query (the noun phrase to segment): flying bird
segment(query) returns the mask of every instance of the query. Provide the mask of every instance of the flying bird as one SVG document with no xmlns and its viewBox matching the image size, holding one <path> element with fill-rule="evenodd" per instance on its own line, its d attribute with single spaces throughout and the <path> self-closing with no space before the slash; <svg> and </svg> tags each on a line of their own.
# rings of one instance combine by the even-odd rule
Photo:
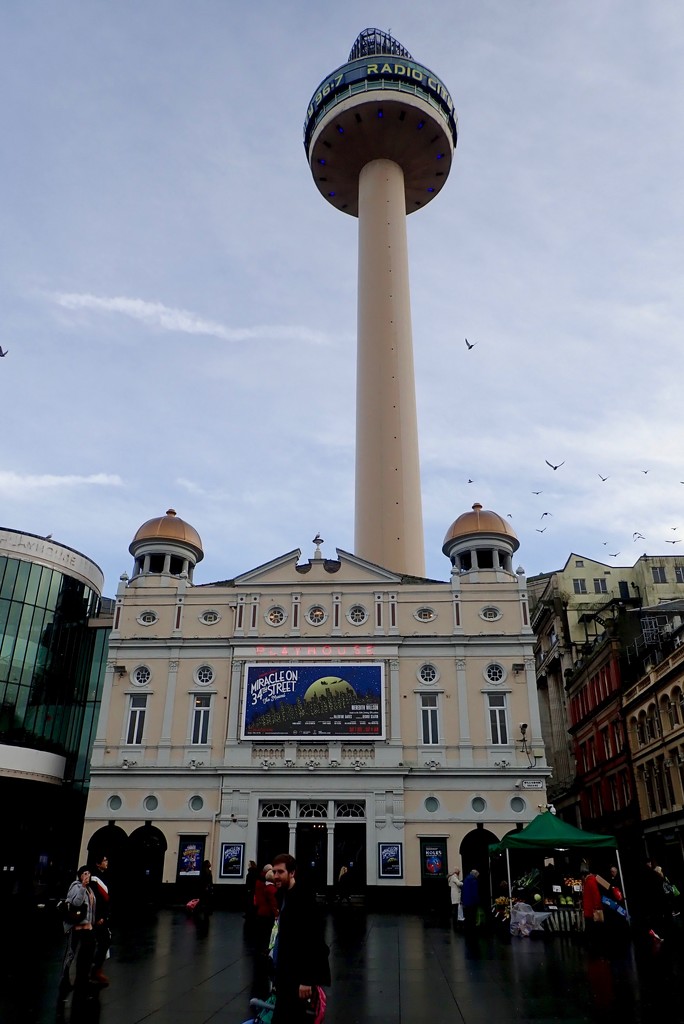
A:
<svg viewBox="0 0 684 1024">
<path fill-rule="evenodd" d="M 669 528 L 673 531 L 675 531 L 679 528 L 677 526 Z"/>
<path fill-rule="evenodd" d="M 478 342 L 472 343 L 470 343 L 466 337 L 465 339 L 465 343 L 467 347 L 468 351 L 474 348 L 477 343 Z"/>
<path fill-rule="evenodd" d="M 609 557 L 616 557 L 621 553 L 619 552 L 615 553 L 609 553 Z"/>
<path fill-rule="evenodd" d="M 3 350 L 0 346 L 0 357 L 4 357 L 8 354 L 8 350 Z"/>
<path fill-rule="evenodd" d="M 543 512 L 540 518 L 542 519 L 547 516 L 552 516 L 553 514 L 549 512 Z"/>
<path fill-rule="evenodd" d="M 512 514 L 508 513 L 510 514 L 507 514 L 507 517 L 512 518 L 513 518 Z"/>
<path fill-rule="evenodd" d="M 534 491 L 530 492 L 533 493 L 535 495 L 539 495 L 544 492 L 540 490 L 538 491 Z"/>
<path fill-rule="evenodd" d="M 646 470 L 641 470 L 642 473 L 646 475 L 649 471 L 648 469 Z"/>
<path fill-rule="evenodd" d="M 474 480 L 470 478 L 469 477 L 468 481 L 467 481 L 469 485 L 470 484 L 474 483 Z"/>
<path fill-rule="evenodd" d="M 633 534 L 633 540 L 635 541 L 638 539 L 645 539 L 644 535 L 637 531 L 636 530 Z"/>
<path fill-rule="evenodd" d="M 545 532 L 547 528 L 545 527 L 541 529 L 540 528 L 536 528 L 536 532 L 540 532 L 541 533 Z"/>
<path fill-rule="evenodd" d="M 607 477 L 602 476 L 600 473 L 598 474 L 602 482 L 606 482 L 609 477 L 605 476 Z"/>
<path fill-rule="evenodd" d="M 559 464 L 557 465 L 552 464 L 549 460 L 545 460 L 546 464 L 555 471 L 563 465 L 565 460 Z"/>
<path fill-rule="evenodd" d="M 681 542 L 681 539 L 675 539 L 673 540 L 668 540 L 664 541 L 667 543 L 674 544 Z"/>
</svg>

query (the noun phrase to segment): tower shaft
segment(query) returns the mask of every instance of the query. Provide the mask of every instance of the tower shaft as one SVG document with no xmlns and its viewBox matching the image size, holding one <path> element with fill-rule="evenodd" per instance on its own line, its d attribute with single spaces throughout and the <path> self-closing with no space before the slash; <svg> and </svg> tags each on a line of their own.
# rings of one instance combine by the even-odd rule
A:
<svg viewBox="0 0 684 1024">
<path fill-rule="evenodd" d="M 366 163 L 359 174 L 358 197 L 359 238 L 355 528 L 355 551 L 359 556 L 394 570 L 424 577 L 425 565 L 409 283 L 404 170 L 390 159 L 376 159 Z"/>
</svg>

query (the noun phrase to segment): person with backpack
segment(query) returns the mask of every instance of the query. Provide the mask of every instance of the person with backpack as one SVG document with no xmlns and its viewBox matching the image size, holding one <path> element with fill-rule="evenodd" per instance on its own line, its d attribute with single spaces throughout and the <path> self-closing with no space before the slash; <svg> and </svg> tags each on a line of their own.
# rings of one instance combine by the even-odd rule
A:
<svg viewBox="0 0 684 1024">
<path fill-rule="evenodd" d="M 76 992 L 82 993 L 87 990 L 95 949 L 95 935 L 93 930 L 95 919 L 95 896 L 90 886 L 91 874 L 87 866 L 83 866 L 78 869 L 76 880 L 71 883 L 66 897 L 66 910 L 67 916 L 64 921 L 64 930 L 67 937 L 67 944 L 58 991 L 58 1002 L 63 1003 L 73 987 Z M 71 984 L 71 968 L 75 962 L 75 981 Z"/>
</svg>

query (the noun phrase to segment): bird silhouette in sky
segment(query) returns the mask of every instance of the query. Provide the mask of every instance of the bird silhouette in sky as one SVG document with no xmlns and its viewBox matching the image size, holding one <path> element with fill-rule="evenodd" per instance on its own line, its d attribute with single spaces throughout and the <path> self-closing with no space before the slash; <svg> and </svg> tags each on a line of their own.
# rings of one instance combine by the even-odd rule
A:
<svg viewBox="0 0 684 1024">
<path fill-rule="evenodd" d="M 546 464 L 555 471 L 563 465 L 565 460 L 559 464 L 557 465 L 552 464 L 549 460 L 545 460 Z"/>
<path fill-rule="evenodd" d="M 465 343 L 467 347 L 468 351 L 474 348 L 477 343 L 478 342 L 472 343 L 470 343 L 466 337 L 465 339 Z"/>
<path fill-rule="evenodd" d="M 3 350 L 1 346 L 0 349 L 0 357 L 4 358 L 8 353 L 8 350 Z"/>
<path fill-rule="evenodd" d="M 510 514 L 507 514 L 507 517 L 512 518 L 513 518 L 512 514 L 508 513 Z"/>
<path fill-rule="evenodd" d="M 543 512 L 540 518 L 542 519 L 547 516 L 552 516 L 553 514 L 549 512 Z"/>
<path fill-rule="evenodd" d="M 679 528 L 677 526 L 669 528 L 673 531 L 675 531 Z"/>
<path fill-rule="evenodd" d="M 680 543 L 681 541 L 681 539 L 675 539 L 671 540 L 667 540 L 664 542 L 672 544 Z"/>
<path fill-rule="evenodd" d="M 606 482 L 609 477 L 605 476 L 607 477 L 602 476 L 600 473 L 598 474 L 602 482 Z"/>
<path fill-rule="evenodd" d="M 536 532 L 540 532 L 541 533 L 545 532 L 547 528 L 545 527 L 543 528 L 536 528 Z"/>
<path fill-rule="evenodd" d="M 609 553 L 609 557 L 616 557 L 621 553 L 619 552 L 615 553 Z"/>
<path fill-rule="evenodd" d="M 641 470 L 641 471 L 644 475 L 648 474 L 649 470 L 647 469 L 645 470 Z"/>
<path fill-rule="evenodd" d="M 544 492 L 540 490 L 538 491 L 534 491 L 530 492 L 533 493 L 535 495 L 539 495 Z"/>
<path fill-rule="evenodd" d="M 470 484 L 474 483 L 474 480 L 470 478 L 469 477 L 468 481 L 467 481 L 469 485 Z"/>
<path fill-rule="evenodd" d="M 637 531 L 635 531 L 633 535 L 633 540 L 635 541 L 638 539 L 645 539 L 644 535 Z"/>
</svg>

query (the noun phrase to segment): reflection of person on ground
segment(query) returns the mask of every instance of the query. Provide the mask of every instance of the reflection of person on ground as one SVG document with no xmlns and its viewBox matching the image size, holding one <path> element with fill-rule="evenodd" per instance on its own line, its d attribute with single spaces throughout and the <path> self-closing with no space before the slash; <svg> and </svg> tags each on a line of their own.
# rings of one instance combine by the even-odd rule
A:
<svg viewBox="0 0 684 1024">
<path fill-rule="evenodd" d="M 463 918 L 463 909 L 461 905 L 461 894 L 464 883 L 460 877 L 460 868 L 455 868 L 448 876 L 448 880 L 450 895 L 452 914 L 452 921 L 455 927 Z"/>
<path fill-rule="evenodd" d="M 77 880 L 71 883 L 67 895 L 67 901 L 76 908 L 86 903 L 86 915 L 78 924 L 64 923 L 64 930 L 67 935 L 67 945 L 58 992 L 58 1000 L 63 1003 L 72 987 L 77 992 L 83 992 L 88 986 L 95 947 L 95 937 L 93 929 L 95 917 L 95 897 L 90 887 L 90 872 L 86 865 L 78 869 Z M 75 978 L 72 986 L 71 977 L 71 968 L 75 963 Z"/>
<path fill-rule="evenodd" d="M 314 986 L 330 984 L 330 975 L 320 916 L 312 893 L 296 882 L 297 864 L 290 854 L 279 854 L 273 861 L 274 881 L 279 890 L 280 910 L 272 953 L 275 976 L 276 1001 L 273 1024 L 302 1024 L 311 1019 L 307 1014 Z"/>
<path fill-rule="evenodd" d="M 473 868 L 464 879 L 461 894 L 461 899 L 463 910 L 466 932 L 472 934 L 475 930 L 477 923 L 477 913 L 479 905 L 479 871 Z"/>
<path fill-rule="evenodd" d="M 95 950 L 91 973 L 91 978 L 102 986 L 106 986 L 110 983 L 102 969 L 111 944 L 111 932 L 109 927 L 110 899 L 108 883 L 108 858 L 106 854 L 100 854 L 95 856 L 91 870 L 90 887 L 95 897 L 94 934 Z"/>
<path fill-rule="evenodd" d="M 274 882 L 272 865 L 266 864 L 256 881 L 254 890 L 255 930 L 254 943 L 256 954 L 267 954 L 272 927 L 278 914 L 278 904 L 276 896 L 276 887 Z"/>
</svg>

